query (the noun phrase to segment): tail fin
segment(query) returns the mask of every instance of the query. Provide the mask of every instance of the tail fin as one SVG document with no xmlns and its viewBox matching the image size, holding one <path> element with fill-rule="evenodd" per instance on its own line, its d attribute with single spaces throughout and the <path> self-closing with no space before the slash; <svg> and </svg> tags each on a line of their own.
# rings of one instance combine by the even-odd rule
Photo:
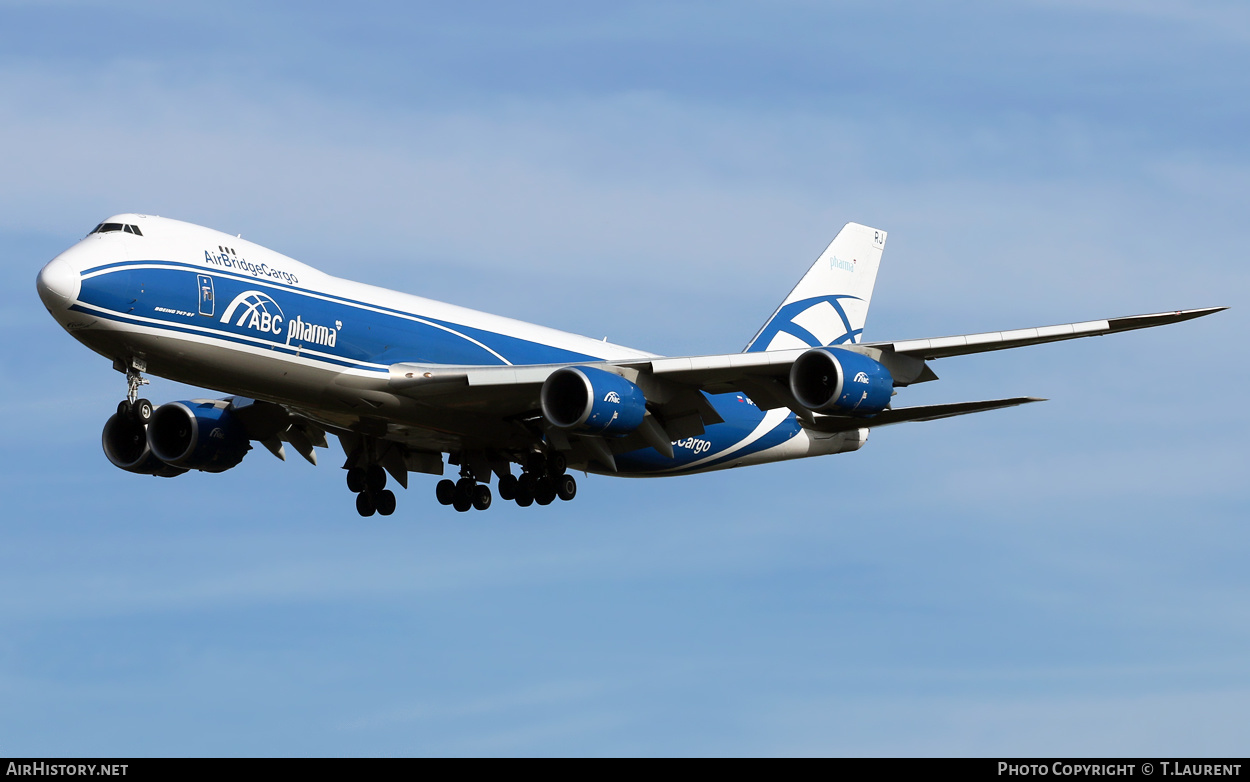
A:
<svg viewBox="0 0 1250 782">
<path fill-rule="evenodd" d="M 823 346 L 860 342 L 886 237 L 886 232 L 849 222 L 838 234 L 772 316 L 742 351 L 749 352 Z"/>
</svg>

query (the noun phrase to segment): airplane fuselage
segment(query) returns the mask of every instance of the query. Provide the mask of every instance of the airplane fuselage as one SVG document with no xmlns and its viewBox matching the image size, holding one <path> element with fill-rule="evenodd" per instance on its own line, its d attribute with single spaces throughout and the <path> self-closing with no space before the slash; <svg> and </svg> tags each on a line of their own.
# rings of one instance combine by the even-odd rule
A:
<svg viewBox="0 0 1250 782">
<path fill-rule="evenodd" d="M 519 366 L 649 358 L 655 354 L 335 277 L 246 240 L 183 222 L 148 216 L 119 215 L 108 222 L 138 228 L 93 233 L 55 259 L 41 272 L 40 291 L 52 314 L 73 336 L 120 367 L 136 366 L 151 374 L 225 393 L 291 406 L 330 429 L 369 432 L 393 430 L 392 437 L 415 449 L 439 452 L 505 447 L 524 449 L 532 444 L 533 432 L 443 395 L 432 405 L 388 389 L 391 367 L 397 364 L 453 366 Z M 868 430 L 824 436 L 807 432 L 789 409 L 762 411 L 743 393 L 705 395 L 724 422 L 673 442 L 673 458 L 647 447 L 615 455 L 617 475 L 650 475 L 683 473 L 852 450 L 862 446 Z"/>
</svg>

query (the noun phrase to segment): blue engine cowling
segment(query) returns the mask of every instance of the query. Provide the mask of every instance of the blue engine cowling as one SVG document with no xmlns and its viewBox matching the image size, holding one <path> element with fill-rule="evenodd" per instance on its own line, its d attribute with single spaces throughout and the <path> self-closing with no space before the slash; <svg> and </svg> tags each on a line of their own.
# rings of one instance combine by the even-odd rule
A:
<svg viewBox="0 0 1250 782">
<path fill-rule="evenodd" d="M 106 456 L 112 464 L 128 472 L 165 477 L 173 477 L 184 473 L 188 470 L 165 463 L 153 454 L 148 444 L 146 427 L 128 416 L 120 416 L 115 414 L 107 420 L 102 433 L 102 445 Z"/>
<path fill-rule="evenodd" d="M 870 415 L 881 411 L 888 405 L 893 393 L 893 378 L 885 366 L 867 356 L 851 351 L 835 348 L 817 348 L 803 353 L 792 365 L 790 375 L 790 390 L 800 405 L 815 412 L 849 415 Z"/>
<path fill-rule="evenodd" d="M 230 411 L 228 401 L 193 400 L 167 403 L 155 410 L 148 426 L 147 439 L 152 453 L 163 462 L 176 467 L 212 472 L 221 472 L 236 466 L 251 447 L 243 426 Z"/>
<path fill-rule="evenodd" d="M 626 435 L 638 428 L 646 414 L 646 399 L 641 389 L 633 383 L 615 374 L 595 368 L 574 366 L 558 369 L 548 377 L 541 390 L 540 398 L 543 415 L 554 426 L 583 433 L 616 436 Z"/>
</svg>

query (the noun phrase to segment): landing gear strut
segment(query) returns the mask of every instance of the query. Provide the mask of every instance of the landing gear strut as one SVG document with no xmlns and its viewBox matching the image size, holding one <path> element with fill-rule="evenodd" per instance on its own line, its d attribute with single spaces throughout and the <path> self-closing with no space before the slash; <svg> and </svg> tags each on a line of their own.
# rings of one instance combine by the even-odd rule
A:
<svg viewBox="0 0 1250 782">
<path fill-rule="evenodd" d="M 149 384 L 148 380 L 142 377 L 141 372 L 132 367 L 126 370 L 127 383 L 128 389 L 126 399 L 119 403 L 117 409 L 117 415 L 121 418 L 129 419 L 138 424 L 146 426 L 151 420 L 153 409 L 152 403 L 148 400 L 138 397 L 138 390 L 140 386 Z"/>
</svg>

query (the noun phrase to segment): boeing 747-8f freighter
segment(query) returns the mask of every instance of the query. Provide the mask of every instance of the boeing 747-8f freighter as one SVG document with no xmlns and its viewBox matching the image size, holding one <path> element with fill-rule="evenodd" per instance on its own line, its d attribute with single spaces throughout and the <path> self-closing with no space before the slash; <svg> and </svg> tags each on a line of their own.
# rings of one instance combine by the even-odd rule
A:
<svg viewBox="0 0 1250 782">
<path fill-rule="evenodd" d="M 437 482 L 437 501 L 461 511 L 490 507 L 492 476 L 500 497 L 523 506 L 573 499 L 578 487 L 568 468 L 619 476 L 670 476 L 859 450 L 873 427 L 948 417 L 1040 401 L 1026 397 L 912 407 L 894 407 L 895 389 L 937 379 L 928 362 L 942 358 L 1156 326 L 1212 314 L 1218 307 L 932 339 L 864 343 L 861 338 L 887 233 L 855 223 L 846 225 L 740 353 L 668 357 L 335 277 L 241 238 L 176 220 L 125 213 L 106 220 L 38 272 L 38 293 L 57 323 L 127 376 L 128 393 L 103 428 L 103 451 L 114 465 L 133 473 L 171 478 L 191 470 L 219 472 L 236 467 L 256 442 L 283 459 L 288 445 L 311 463 L 331 433 L 346 453 L 346 481 L 361 515 L 392 514 L 397 503 L 387 478 L 406 488 L 410 472 L 459 476 Z M 226 398 L 173 401 L 156 407 L 138 395 L 146 373 L 214 390 Z"/>
</svg>

